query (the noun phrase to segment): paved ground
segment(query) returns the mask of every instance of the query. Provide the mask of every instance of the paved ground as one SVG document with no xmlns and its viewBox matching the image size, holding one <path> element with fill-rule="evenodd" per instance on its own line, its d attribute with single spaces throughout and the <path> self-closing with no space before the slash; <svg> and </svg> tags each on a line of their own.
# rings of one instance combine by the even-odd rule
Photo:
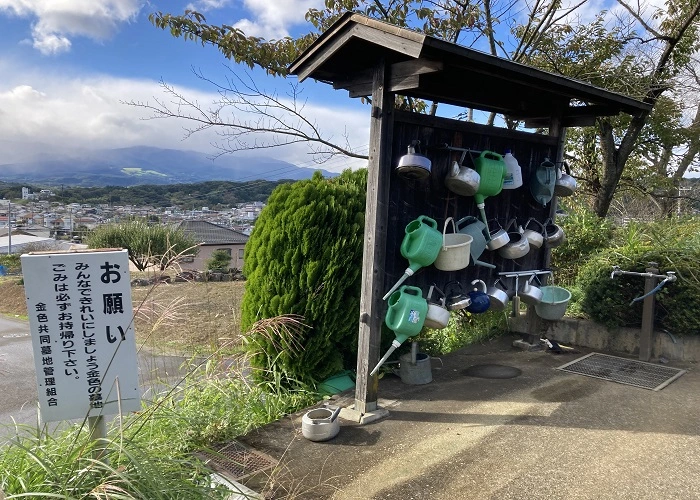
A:
<svg viewBox="0 0 700 500">
<path fill-rule="evenodd" d="M 12 431 L 12 421 L 23 424 L 37 424 L 37 391 L 34 364 L 28 322 L 0 316 L 0 436 Z M 150 398 L 153 392 L 163 388 L 161 381 L 176 381 L 181 375 L 180 367 L 185 358 L 177 356 L 162 356 L 143 351 L 139 353 L 140 384 L 144 400 Z"/>
<path fill-rule="evenodd" d="M 433 362 L 433 383 L 411 387 L 390 374 L 379 382 L 380 404 L 391 411 L 388 418 L 363 426 L 342 420 L 340 434 L 330 442 L 314 443 L 301 437 L 301 413 L 249 434 L 241 441 L 282 461 L 279 469 L 249 478 L 246 483 L 258 491 L 266 488 L 276 498 L 399 499 L 700 499 L 700 375 L 695 365 L 672 365 L 689 371 L 663 390 L 656 392 L 559 371 L 554 368 L 583 355 L 517 351 L 510 346 L 512 338 L 505 338 L 484 346 L 476 346 Z M 486 379 L 465 375 L 465 369 L 490 362 L 517 368 L 523 373 L 512 379 Z"/>
</svg>

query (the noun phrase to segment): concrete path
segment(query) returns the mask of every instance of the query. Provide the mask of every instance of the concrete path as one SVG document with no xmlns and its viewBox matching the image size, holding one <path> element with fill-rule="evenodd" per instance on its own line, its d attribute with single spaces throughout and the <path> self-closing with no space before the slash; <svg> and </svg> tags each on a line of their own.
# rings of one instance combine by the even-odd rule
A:
<svg viewBox="0 0 700 500">
<path fill-rule="evenodd" d="M 379 382 L 380 405 L 390 410 L 388 418 L 363 426 L 342 420 L 340 434 L 330 442 L 316 443 L 304 439 L 300 433 L 302 412 L 252 433 L 241 441 L 282 461 L 278 469 L 248 478 L 247 485 L 258 491 L 274 491 L 274 498 L 399 499 L 569 499 L 654 499 L 700 499 L 700 376 L 695 365 L 674 366 L 689 369 L 687 373 L 658 393 L 553 369 L 584 354 L 555 355 L 548 352 L 525 352 L 512 349 L 510 337 L 486 345 L 473 347 L 433 362 L 433 383 L 409 387 L 390 374 Z M 518 368 L 522 375 L 509 379 L 485 379 L 466 375 L 465 368 L 493 363 Z"/>
</svg>

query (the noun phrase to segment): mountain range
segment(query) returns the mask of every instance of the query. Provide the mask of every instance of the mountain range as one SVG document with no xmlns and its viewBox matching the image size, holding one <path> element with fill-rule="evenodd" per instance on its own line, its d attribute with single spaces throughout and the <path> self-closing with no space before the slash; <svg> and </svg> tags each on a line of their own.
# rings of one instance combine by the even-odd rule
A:
<svg viewBox="0 0 700 500">
<path fill-rule="evenodd" d="M 284 179 L 297 180 L 310 178 L 317 169 L 326 177 L 333 177 L 339 174 L 320 169 L 298 167 L 288 162 L 266 157 L 240 157 L 225 155 L 213 160 L 204 153 L 194 151 L 167 149 L 145 146 L 115 149 L 82 150 L 41 152 L 21 155 L 0 154 L 0 181 L 46 185 L 90 186 L 126 186 L 148 184 L 168 184 L 193 183 L 216 180 L 241 182 L 261 179 L 275 181 Z M 0 151 L 7 145 L 0 143 Z"/>
</svg>

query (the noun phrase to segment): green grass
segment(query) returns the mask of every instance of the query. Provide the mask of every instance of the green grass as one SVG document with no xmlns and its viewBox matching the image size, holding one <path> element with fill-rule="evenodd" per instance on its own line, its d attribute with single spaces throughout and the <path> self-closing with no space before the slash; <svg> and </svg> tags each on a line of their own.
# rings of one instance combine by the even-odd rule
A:
<svg viewBox="0 0 700 500">
<path fill-rule="evenodd" d="M 248 383 L 239 371 L 231 368 L 231 360 L 212 356 L 206 363 L 194 364 L 180 383 L 145 402 L 143 411 L 115 419 L 108 431 L 106 442 L 98 446 L 90 440 L 86 423 L 72 426 L 65 431 L 54 433 L 28 426 L 16 426 L 12 437 L 0 446 L 0 489 L 8 498 L 113 499 L 178 499 L 189 500 L 225 498 L 221 488 L 211 484 L 209 478 L 210 470 L 195 456 L 195 452 L 209 450 L 218 443 L 227 442 L 254 429 L 314 403 L 317 395 L 309 391 L 284 389 L 281 383 L 259 386 Z"/>
<path fill-rule="evenodd" d="M 472 314 L 468 313 L 464 315 L 452 314 L 447 327 L 439 330 L 429 329 L 424 329 L 417 339 L 421 347 L 421 351 L 433 356 L 443 355 L 457 350 L 472 344 L 482 343 L 506 333 L 508 329 L 507 320 L 507 312 L 498 312 L 490 311 L 483 314 Z"/>
</svg>

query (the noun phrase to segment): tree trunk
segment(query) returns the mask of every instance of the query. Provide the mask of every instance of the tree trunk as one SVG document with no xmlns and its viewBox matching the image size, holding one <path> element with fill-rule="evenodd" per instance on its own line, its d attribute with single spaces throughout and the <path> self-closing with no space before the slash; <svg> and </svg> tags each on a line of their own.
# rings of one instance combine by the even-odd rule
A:
<svg viewBox="0 0 700 500">
<path fill-rule="evenodd" d="M 609 210 L 617 186 L 619 182 L 626 163 L 642 130 L 651 112 L 644 112 L 632 119 L 618 147 L 615 143 L 612 124 L 607 119 L 599 119 L 598 124 L 603 161 L 603 172 L 600 189 L 596 194 L 594 204 L 594 211 L 600 217 L 605 217 Z M 666 40 L 665 47 L 655 67 L 649 76 L 649 81 L 652 82 L 645 95 L 644 102 L 653 106 L 665 90 L 665 74 L 674 51 L 687 31 L 700 13 L 700 1 L 688 13 L 686 18 L 681 20 L 680 26 L 674 35 Z"/>
</svg>

